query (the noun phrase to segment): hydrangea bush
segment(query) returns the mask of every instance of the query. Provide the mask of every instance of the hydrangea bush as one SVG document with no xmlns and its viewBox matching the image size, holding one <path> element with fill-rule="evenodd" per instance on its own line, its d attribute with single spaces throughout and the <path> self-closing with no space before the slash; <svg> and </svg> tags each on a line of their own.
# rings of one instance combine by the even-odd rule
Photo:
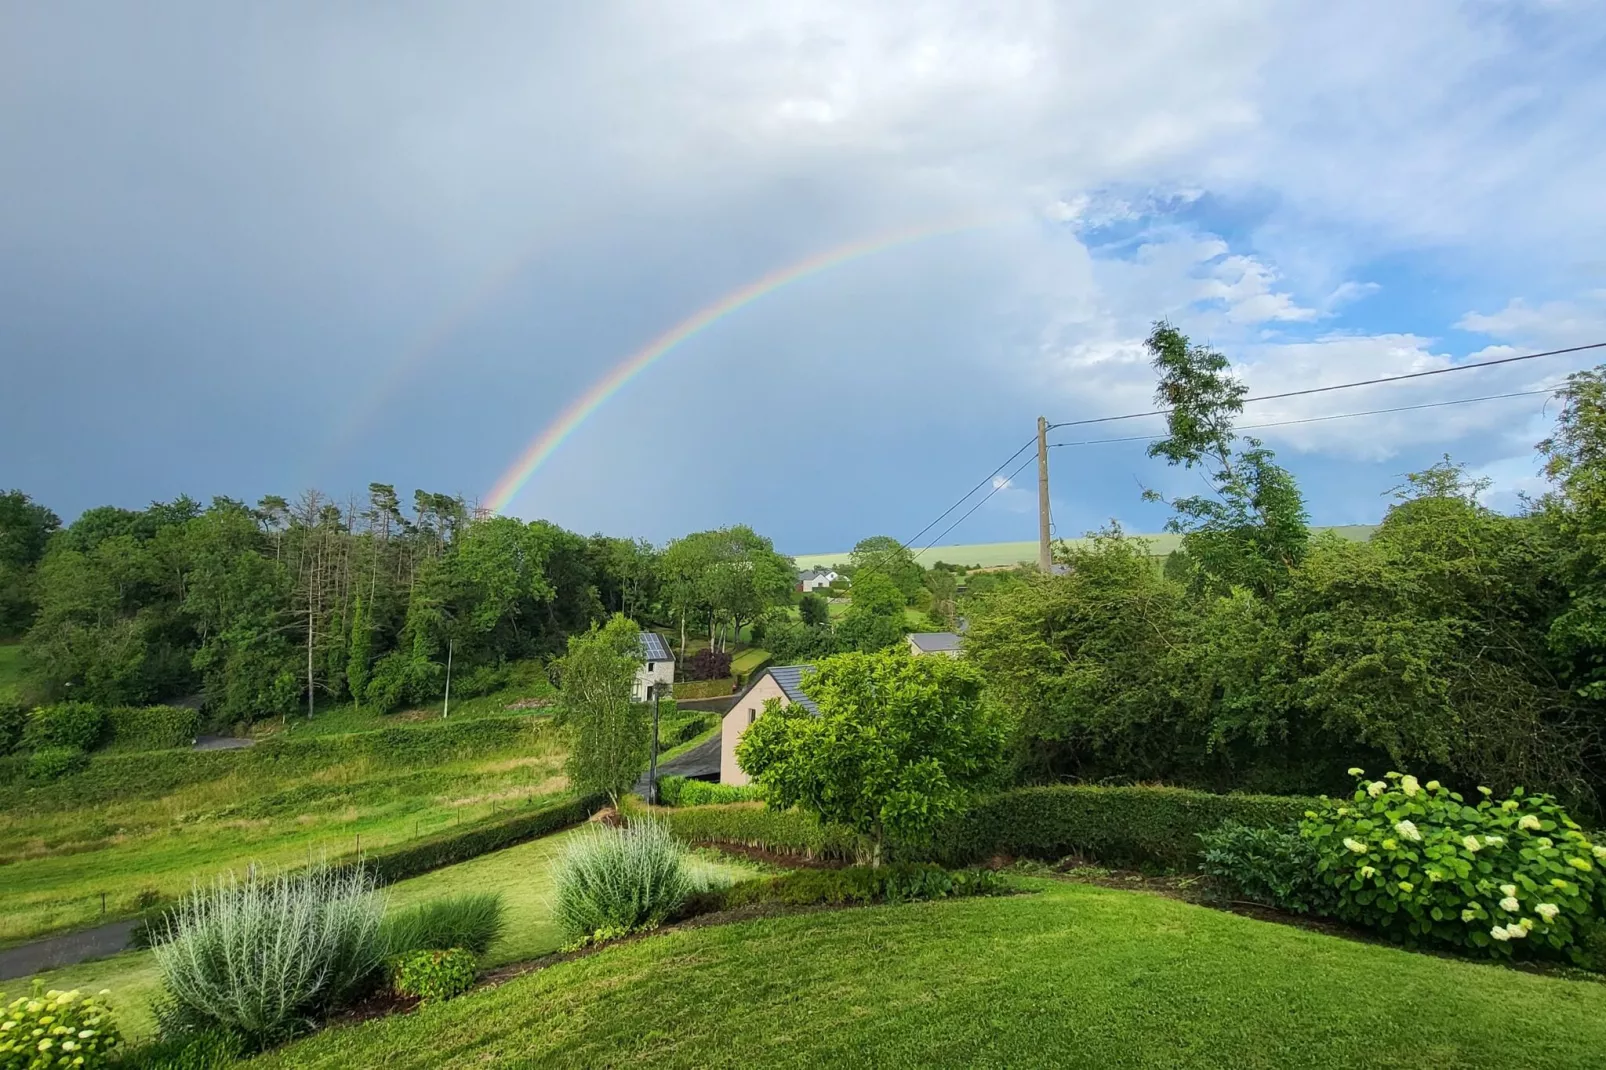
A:
<svg viewBox="0 0 1606 1070">
<path fill-rule="evenodd" d="M 422 1003 L 449 999 L 468 991 L 473 985 L 478 970 L 474 953 L 462 948 L 444 950 L 419 950 L 396 956 L 389 961 L 392 987 L 398 995 L 418 998 Z"/>
<path fill-rule="evenodd" d="M 1390 771 L 1383 780 L 1367 780 L 1360 769 L 1349 770 L 1359 780 L 1353 798 L 1307 812 L 1300 833 L 1318 848 L 1317 874 L 1337 894 L 1334 915 L 1382 931 L 1406 943 L 1457 946 L 1496 956 L 1565 957 L 1590 966 L 1582 938 L 1606 917 L 1605 846 L 1594 842 L 1552 797 L 1515 790 L 1498 803 L 1486 787 L 1475 806 L 1434 780 L 1422 785 L 1415 777 Z"/>
<path fill-rule="evenodd" d="M 103 999 L 110 993 L 104 990 L 97 996 L 86 996 L 78 990 L 44 992 L 36 985 L 32 995 L 12 1001 L 0 1016 L 0 1070 L 39 1070 L 58 1067 L 95 1068 L 111 1065 L 122 1041 L 110 1010 Z"/>
</svg>

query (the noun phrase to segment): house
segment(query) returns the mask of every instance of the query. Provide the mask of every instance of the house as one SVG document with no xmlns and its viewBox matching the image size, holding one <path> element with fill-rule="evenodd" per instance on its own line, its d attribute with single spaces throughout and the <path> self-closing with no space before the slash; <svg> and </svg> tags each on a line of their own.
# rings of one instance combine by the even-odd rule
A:
<svg viewBox="0 0 1606 1070">
<path fill-rule="evenodd" d="M 800 686 L 804 674 L 815 671 L 810 665 L 770 667 L 754 678 L 725 715 L 722 722 L 719 783 L 743 786 L 751 781 L 737 763 L 735 753 L 737 744 L 745 730 L 762 714 L 766 701 L 779 698 L 783 705 L 797 704 L 815 715 L 819 712 L 814 702 L 803 693 Z"/>
<path fill-rule="evenodd" d="M 958 657 L 961 651 L 959 634 L 952 632 L 940 632 L 936 633 L 912 633 L 907 636 L 911 654 L 917 656 L 928 654 L 944 654 L 951 657 Z"/>
<path fill-rule="evenodd" d="M 640 634 L 640 643 L 642 664 L 637 670 L 633 694 L 634 701 L 645 702 L 650 698 L 650 687 L 656 683 L 662 683 L 669 687 L 673 685 L 675 668 L 673 656 L 664 638 L 659 634 L 643 630 Z"/>
<path fill-rule="evenodd" d="M 801 592 L 806 593 L 812 592 L 819 588 L 828 587 L 835 581 L 840 578 L 840 574 L 833 569 L 807 569 L 799 572 L 796 589 Z"/>
</svg>

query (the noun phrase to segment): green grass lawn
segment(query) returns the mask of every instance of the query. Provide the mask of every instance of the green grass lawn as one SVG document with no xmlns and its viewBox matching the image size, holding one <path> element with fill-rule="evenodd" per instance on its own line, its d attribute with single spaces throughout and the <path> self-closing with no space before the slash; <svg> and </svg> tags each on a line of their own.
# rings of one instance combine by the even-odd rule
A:
<svg viewBox="0 0 1606 1070">
<path fill-rule="evenodd" d="M 952 901 L 794 916 L 672 933 L 604 950 L 417 1013 L 326 1032 L 261 1058 L 255 1065 L 277 1068 L 380 1066 L 396 1070 L 499 1066 L 810 1067 L 833 1066 L 1355 1068 L 1539 1068 L 1600 1067 L 1606 1050 L 1606 985 L 1540 976 L 1345 940 L 1143 894 L 1043 881 L 1032 896 Z"/>
<path fill-rule="evenodd" d="M 16 696 L 21 680 L 21 645 L 14 642 L 0 642 L 0 701 Z"/>
<path fill-rule="evenodd" d="M 576 830 L 569 830 L 394 884 L 385 890 L 391 909 L 400 909 L 428 900 L 470 891 L 495 891 L 503 894 L 508 922 L 504 937 L 488 951 L 481 965 L 488 967 L 535 958 L 558 949 L 562 941 L 550 915 L 551 865 Z M 137 951 L 47 972 L 36 978 L 50 988 L 96 991 L 109 987 L 122 1029 L 134 1036 L 150 1036 L 154 1026 L 150 1008 L 161 989 L 153 957 L 146 951 Z M 700 871 L 733 880 L 753 871 L 741 864 L 696 855 L 691 864 Z M 31 980 L 0 982 L 0 990 L 18 994 L 28 991 Z"/>
</svg>

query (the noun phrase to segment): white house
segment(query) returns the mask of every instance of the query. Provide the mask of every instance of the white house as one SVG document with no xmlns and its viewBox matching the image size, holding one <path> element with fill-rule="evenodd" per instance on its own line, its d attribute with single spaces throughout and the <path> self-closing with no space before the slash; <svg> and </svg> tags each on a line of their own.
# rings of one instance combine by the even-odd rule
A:
<svg viewBox="0 0 1606 1070">
<path fill-rule="evenodd" d="M 654 632 L 642 631 L 640 637 L 642 663 L 637 671 L 633 695 L 635 701 L 644 702 L 650 698 L 650 687 L 656 683 L 662 683 L 669 687 L 673 686 L 675 663 L 671 652 L 663 637 Z"/>
<path fill-rule="evenodd" d="M 815 671 L 809 666 L 784 666 L 768 668 L 754 678 L 723 718 L 721 735 L 720 784 L 747 785 L 750 779 L 737 762 L 735 753 L 737 744 L 745 730 L 762 714 L 766 701 L 778 698 L 784 706 L 796 703 L 812 713 L 818 714 L 818 707 L 802 691 L 800 686 L 803 675 Z"/>
<path fill-rule="evenodd" d="M 807 569 L 799 572 L 797 590 L 806 593 L 812 592 L 819 588 L 829 587 L 831 583 L 840 578 L 840 573 L 830 569 Z"/>
</svg>

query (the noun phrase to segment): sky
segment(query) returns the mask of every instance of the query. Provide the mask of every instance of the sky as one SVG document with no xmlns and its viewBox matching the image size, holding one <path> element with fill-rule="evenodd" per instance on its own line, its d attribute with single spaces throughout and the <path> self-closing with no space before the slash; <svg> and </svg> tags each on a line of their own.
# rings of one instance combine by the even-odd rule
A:
<svg viewBox="0 0 1606 1070">
<path fill-rule="evenodd" d="M 696 529 L 748 522 L 789 553 L 837 551 L 872 533 L 910 538 L 1033 436 L 1038 415 L 1057 423 L 1152 409 L 1154 384 L 1141 341 L 1162 317 L 1224 353 L 1256 395 L 1606 340 L 1606 5 L 1588 0 L 1312 4 L 1287 0 L 862 4 L 851 0 L 522 3 L 0 3 L 0 487 L 20 487 L 68 519 L 94 505 L 321 490 L 343 501 L 377 481 L 485 500 L 509 466 L 599 380 L 677 326 L 769 274 L 856 243 L 885 246 L 766 292 L 694 333 L 631 378 L 570 432 L 504 505 L 508 514 L 661 542 Z M 1300 480 L 1314 523 L 1375 523 L 1402 477 L 1447 454 L 1492 481 L 1486 501 L 1509 511 L 1543 487 L 1534 453 L 1557 404 L 1534 395 L 1255 430 Z M 1132 531 L 1159 531 L 1168 514 L 1141 493 L 1195 494 L 1201 482 L 1125 441 L 1051 450 L 1054 530 L 1071 536 L 1116 520 Z M 1243 423 L 1265 423 L 1542 389 L 1606 359 L 1599 351 L 1248 406 Z M 968 502 L 919 541 L 980 542 L 1034 538 L 1037 487 L 1030 466 L 948 532 Z M 1155 418 L 1055 431 L 1056 442 L 1146 435 L 1164 424 Z"/>
</svg>

